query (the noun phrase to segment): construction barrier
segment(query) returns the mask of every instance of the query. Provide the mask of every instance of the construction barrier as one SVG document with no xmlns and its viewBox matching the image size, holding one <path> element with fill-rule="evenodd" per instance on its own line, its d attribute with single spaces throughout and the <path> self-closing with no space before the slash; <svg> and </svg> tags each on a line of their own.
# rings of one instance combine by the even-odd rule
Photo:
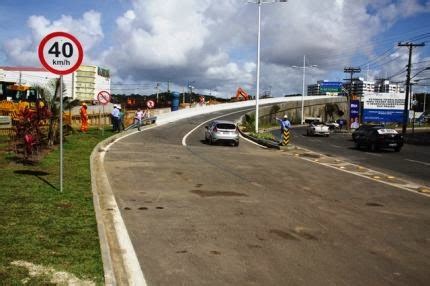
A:
<svg viewBox="0 0 430 286">
<path fill-rule="evenodd" d="M 283 146 L 287 146 L 290 142 L 290 133 L 289 129 L 284 129 L 283 132 L 283 137 L 282 144 Z"/>
</svg>

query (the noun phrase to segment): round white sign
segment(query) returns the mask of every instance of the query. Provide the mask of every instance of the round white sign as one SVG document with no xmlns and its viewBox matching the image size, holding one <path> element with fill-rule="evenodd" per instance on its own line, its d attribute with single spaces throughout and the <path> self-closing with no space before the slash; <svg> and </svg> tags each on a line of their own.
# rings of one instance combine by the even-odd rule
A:
<svg viewBox="0 0 430 286">
<path fill-rule="evenodd" d="M 147 107 L 149 108 L 153 108 L 155 106 L 155 102 L 151 100 L 147 101 Z"/>
<path fill-rule="evenodd" d="M 45 68 L 51 72 L 59 75 L 63 75 L 71 73 L 78 69 L 82 62 L 83 58 L 83 49 L 80 43 L 73 35 L 63 32 L 54 32 L 43 38 L 39 45 L 38 52 L 40 61 Z"/>
<path fill-rule="evenodd" d="M 100 91 L 97 96 L 98 100 L 101 104 L 105 105 L 109 103 L 111 99 L 111 96 L 109 92 L 105 91 Z"/>
</svg>

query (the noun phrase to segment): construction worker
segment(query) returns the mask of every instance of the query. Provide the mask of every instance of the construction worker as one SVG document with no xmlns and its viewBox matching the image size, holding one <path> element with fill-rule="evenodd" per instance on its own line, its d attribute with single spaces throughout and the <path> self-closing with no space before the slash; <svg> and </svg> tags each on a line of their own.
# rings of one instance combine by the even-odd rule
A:
<svg viewBox="0 0 430 286">
<path fill-rule="evenodd" d="M 80 130 L 84 133 L 88 131 L 88 120 L 87 107 L 86 103 L 83 103 L 81 108 L 80 108 L 81 126 Z"/>
<path fill-rule="evenodd" d="M 278 118 L 275 119 L 280 123 L 281 127 L 281 131 L 280 140 L 281 144 L 283 142 L 283 138 L 284 130 L 289 130 L 291 128 L 291 124 L 289 120 L 288 119 L 288 115 L 285 114 L 283 118 L 282 119 Z"/>
</svg>

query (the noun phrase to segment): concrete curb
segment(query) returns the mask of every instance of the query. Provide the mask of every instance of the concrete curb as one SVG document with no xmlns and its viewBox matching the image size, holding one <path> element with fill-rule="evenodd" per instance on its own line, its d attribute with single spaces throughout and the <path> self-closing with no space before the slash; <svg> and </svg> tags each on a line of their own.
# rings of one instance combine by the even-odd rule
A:
<svg viewBox="0 0 430 286">
<path fill-rule="evenodd" d="M 105 279 L 105 285 L 146 285 L 146 283 L 136 255 L 127 232 L 118 207 L 103 166 L 104 156 L 109 146 L 118 140 L 129 135 L 136 133 L 134 130 L 120 133 L 110 137 L 97 144 L 92 153 L 90 159 L 91 181 L 94 207 L 97 221 L 97 225 Z"/>
<path fill-rule="evenodd" d="M 278 149 L 279 151 L 280 147 L 279 144 L 272 141 L 267 140 L 263 139 L 259 139 L 251 136 L 247 134 L 238 128 L 239 131 L 242 136 L 260 145 L 264 146 L 268 148 L 274 149 Z"/>
</svg>

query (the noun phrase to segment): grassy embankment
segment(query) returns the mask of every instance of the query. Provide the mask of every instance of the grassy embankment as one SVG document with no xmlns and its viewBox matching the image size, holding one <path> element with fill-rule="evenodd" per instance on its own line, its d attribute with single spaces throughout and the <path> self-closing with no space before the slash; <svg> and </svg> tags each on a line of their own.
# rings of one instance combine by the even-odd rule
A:
<svg viewBox="0 0 430 286">
<path fill-rule="evenodd" d="M 67 136 L 64 143 L 64 192 L 59 192 L 59 150 L 55 149 L 38 162 L 30 165 L 25 165 L 16 162 L 11 154 L 6 152 L 7 146 L 7 137 L 0 137 L 0 285 L 19 285 L 24 282 L 31 285 L 50 285 L 53 281 L 49 275 L 30 277 L 29 272 L 25 267 L 14 266 L 11 262 L 24 261 L 70 273 L 81 279 L 90 280 L 98 284 L 103 284 L 103 270 L 92 198 L 89 157 L 96 144 L 113 133 L 105 131 L 103 137 L 97 129 L 91 129 L 87 134 L 77 133 Z"/>
</svg>

